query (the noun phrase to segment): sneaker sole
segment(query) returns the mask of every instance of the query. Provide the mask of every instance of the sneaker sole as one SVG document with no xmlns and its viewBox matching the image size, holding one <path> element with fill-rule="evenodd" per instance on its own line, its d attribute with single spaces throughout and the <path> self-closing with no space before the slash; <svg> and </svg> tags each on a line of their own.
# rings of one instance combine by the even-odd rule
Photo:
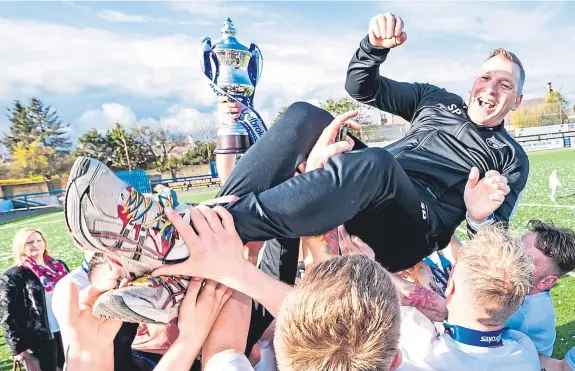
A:
<svg viewBox="0 0 575 371">
<path fill-rule="evenodd" d="M 107 254 L 112 256 L 121 264 L 124 271 L 123 276 L 134 278 L 133 271 L 150 273 L 150 267 L 140 263 L 129 253 L 121 254 L 98 243 L 92 236 L 82 214 L 83 213 L 81 204 L 83 197 L 86 197 L 91 185 L 106 168 L 103 164 L 96 160 L 85 157 L 78 157 L 74 163 L 70 172 L 66 193 L 65 204 L 65 218 L 67 227 L 76 242 L 81 248 Z"/>
<path fill-rule="evenodd" d="M 160 322 L 150 318 L 141 315 L 135 312 L 128 307 L 121 295 L 119 295 L 112 290 L 101 295 L 96 301 L 93 306 L 92 312 L 94 316 L 126 322 L 135 323 L 162 324 L 167 324 L 167 322 Z"/>
</svg>

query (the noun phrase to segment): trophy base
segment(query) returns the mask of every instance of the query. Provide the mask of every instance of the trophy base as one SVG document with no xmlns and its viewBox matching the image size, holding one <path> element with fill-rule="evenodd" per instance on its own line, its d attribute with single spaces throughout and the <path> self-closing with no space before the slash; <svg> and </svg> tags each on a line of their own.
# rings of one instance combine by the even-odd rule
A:
<svg viewBox="0 0 575 371">
<path fill-rule="evenodd" d="M 246 152 L 249 148 L 251 144 L 249 136 L 247 135 L 223 135 L 217 137 L 217 145 L 214 154 L 242 154 Z"/>
</svg>

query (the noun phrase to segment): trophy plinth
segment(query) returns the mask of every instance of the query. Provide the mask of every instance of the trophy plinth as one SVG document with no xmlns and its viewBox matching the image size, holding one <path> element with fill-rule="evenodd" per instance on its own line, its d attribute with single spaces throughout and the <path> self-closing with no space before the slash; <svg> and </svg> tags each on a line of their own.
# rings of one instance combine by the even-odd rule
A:
<svg viewBox="0 0 575 371">
<path fill-rule="evenodd" d="M 225 124 L 219 128 L 217 134 L 217 143 L 213 154 L 243 154 L 248 150 L 251 144 L 249 136 L 244 127 L 238 124 L 230 125 Z"/>
<path fill-rule="evenodd" d="M 213 45 L 208 37 L 203 40 L 202 66 L 204 74 L 213 82 L 212 88 L 216 94 L 229 96 L 228 100 L 241 103 L 243 109 L 240 113 L 240 117 L 232 124 L 226 117 L 217 132 L 217 145 L 214 154 L 241 154 L 246 152 L 256 139 L 253 135 L 262 136 L 264 131 L 251 129 L 249 133 L 246 127 L 254 123 L 253 99 L 255 88 L 261 74 L 262 62 L 261 53 L 255 44 L 251 44 L 250 48 L 243 45 L 236 39 L 237 32 L 230 18 L 224 20 L 224 26 L 221 30 L 222 40 Z M 259 127 L 266 128 L 262 123 Z"/>
</svg>

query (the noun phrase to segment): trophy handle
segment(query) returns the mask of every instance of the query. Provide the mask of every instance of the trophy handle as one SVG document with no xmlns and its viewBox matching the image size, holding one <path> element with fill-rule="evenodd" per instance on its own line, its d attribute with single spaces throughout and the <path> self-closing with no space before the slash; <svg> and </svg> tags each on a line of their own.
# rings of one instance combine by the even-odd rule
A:
<svg viewBox="0 0 575 371">
<path fill-rule="evenodd" d="M 205 37 L 202 41 L 201 46 L 202 44 L 201 57 L 200 55 L 201 68 L 204 74 L 212 81 L 213 81 L 212 65 L 210 59 L 212 53 L 212 46 L 210 37 Z"/>
<path fill-rule="evenodd" d="M 261 52 L 259 48 L 256 44 L 252 43 L 251 42 L 249 50 L 252 54 L 248 67 L 248 71 L 250 79 L 254 87 L 258 84 L 263 70 L 263 57 Z"/>
</svg>

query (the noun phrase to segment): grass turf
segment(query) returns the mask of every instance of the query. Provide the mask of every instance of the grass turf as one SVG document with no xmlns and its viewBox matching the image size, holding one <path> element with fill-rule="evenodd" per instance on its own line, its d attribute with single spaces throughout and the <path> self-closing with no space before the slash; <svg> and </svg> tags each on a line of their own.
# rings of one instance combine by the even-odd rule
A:
<svg viewBox="0 0 575 371">
<path fill-rule="evenodd" d="M 530 155 L 531 170 L 527 188 L 511 224 L 512 228 L 520 232 L 524 232 L 527 221 L 535 218 L 554 222 L 559 225 L 575 229 L 575 150 L 559 150 L 554 151 L 534 153 Z M 82 255 L 79 249 L 75 247 L 66 229 L 62 212 L 48 214 L 0 225 L 0 273 L 8 268 L 12 262 L 10 252 L 12 236 L 21 227 L 32 227 L 40 229 L 46 234 L 52 255 L 64 260 L 72 269 L 81 263 Z M 575 277 L 564 276 L 552 290 L 553 297 L 557 314 L 557 339 L 554 351 L 554 358 L 563 357 L 568 350 L 575 345 Z M 202 191 L 179 193 L 178 197 L 180 202 L 200 202 L 214 197 L 218 190 Z M 557 196 L 557 203 L 553 204 L 549 199 L 548 177 L 552 169 L 557 169 L 562 183 Z M 0 371 L 10 369 L 9 354 L 0 332 Z"/>
</svg>

